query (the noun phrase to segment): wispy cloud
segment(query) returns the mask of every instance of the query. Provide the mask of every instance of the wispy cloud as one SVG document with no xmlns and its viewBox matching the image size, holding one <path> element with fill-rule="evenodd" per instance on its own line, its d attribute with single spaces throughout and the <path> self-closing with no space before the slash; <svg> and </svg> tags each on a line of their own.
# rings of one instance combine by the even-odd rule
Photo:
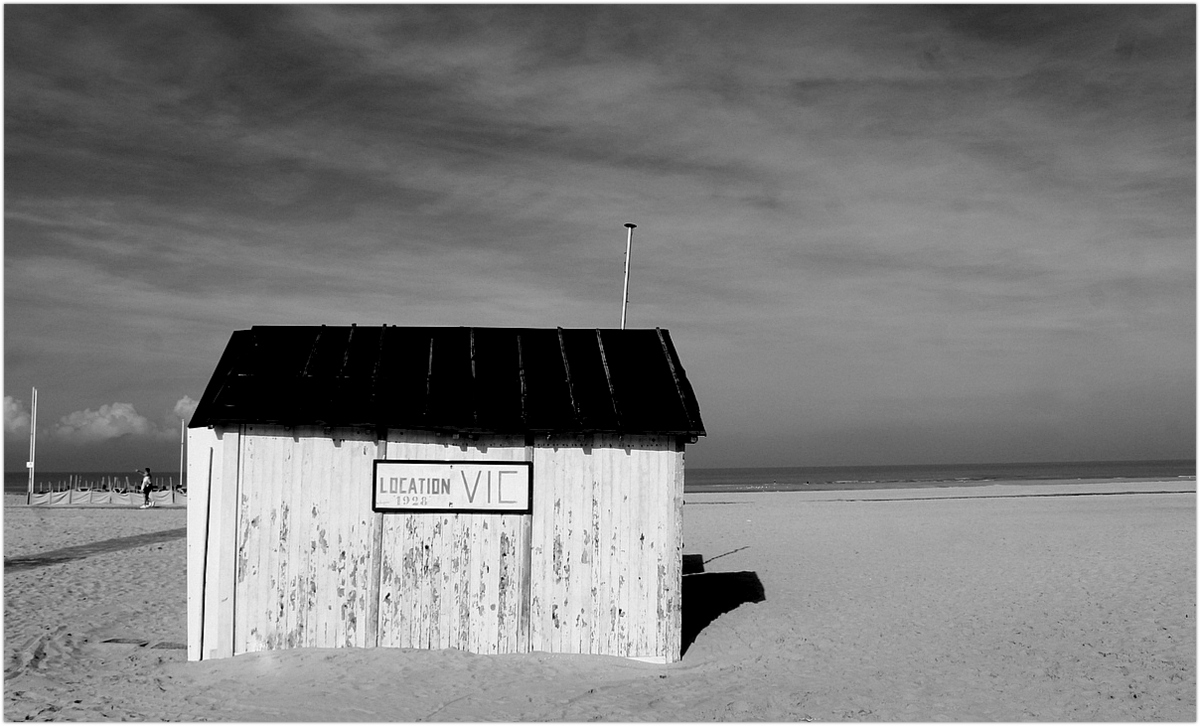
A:
<svg viewBox="0 0 1200 726">
<path fill-rule="evenodd" d="M 127 403 L 102 404 L 97 410 L 86 409 L 69 414 L 60 418 L 51 429 L 52 436 L 67 443 L 90 443 L 128 436 L 151 436 L 155 427 L 149 420 L 137 413 L 133 406 Z"/>
<path fill-rule="evenodd" d="M 161 421 L 157 422 L 139 413 L 132 404 L 119 402 L 101 405 L 96 410 L 88 409 L 73 412 L 61 417 L 47 428 L 48 435 L 57 442 L 70 445 L 90 444 L 123 438 L 143 438 L 149 440 L 179 440 L 179 421 L 189 419 L 198 402 L 185 395 L 177 402 L 171 412 L 163 415 Z"/>
<path fill-rule="evenodd" d="M 4 429 L 6 437 L 28 435 L 31 423 L 30 413 L 25 403 L 7 394 L 4 398 Z"/>
</svg>

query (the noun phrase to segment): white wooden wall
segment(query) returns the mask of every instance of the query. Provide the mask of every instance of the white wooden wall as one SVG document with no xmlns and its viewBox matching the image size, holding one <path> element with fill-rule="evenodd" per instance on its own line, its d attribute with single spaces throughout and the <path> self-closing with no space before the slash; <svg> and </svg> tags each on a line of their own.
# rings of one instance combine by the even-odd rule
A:
<svg viewBox="0 0 1200 726">
<path fill-rule="evenodd" d="M 480 653 L 547 652 L 608 654 L 671 662 L 680 656 L 683 452 L 671 437 L 613 437 L 540 439 L 527 448 L 523 438 L 492 437 L 472 442 L 427 433 L 392 432 L 383 443 L 364 430 L 245 426 L 221 433 L 201 428 L 189 432 L 189 659 L 224 657 L 250 651 L 296 647 L 366 647 L 457 648 Z M 371 511 L 372 462 L 381 459 L 404 459 L 533 461 L 533 514 L 377 513 Z"/>
<path fill-rule="evenodd" d="M 328 437 L 318 428 L 286 430 L 280 427 L 244 426 L 239 463 L 233 649 L 235 653 L 296 647 L 360 647 L 368 645 L 367 630 L 375 521 L 371 511 L 372 463 L 379 449 L 371 434 L 341 429 Z"/>
<path fill-rule="evenodd" d="M 637 437 L 595 436 L 591 446 L 581 446 L 576 439 L 539 442 L 534 450 L 535 493 L 533 525 L 531 627 L 532 649 L 551 652 L 606 654 L 672 662 L 680 658 L 683 454 L 672 437 Z"/>
</svg>

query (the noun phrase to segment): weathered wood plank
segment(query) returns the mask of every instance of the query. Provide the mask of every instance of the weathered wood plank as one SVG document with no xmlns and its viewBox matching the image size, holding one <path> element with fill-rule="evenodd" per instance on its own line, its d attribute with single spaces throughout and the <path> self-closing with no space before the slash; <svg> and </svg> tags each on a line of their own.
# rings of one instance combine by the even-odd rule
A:
<svg viewBox="0 0 1200 726">
<path fill-rule="evenodd" d="M 673 551 L 668 562 L 666 610 L 666 655 L 669 663 L 681 659 L 682 635 L 682 566 L 683 544 L 683 517 L 685 466 L 684 446 L 680 444 L 672 460 L 673 501 L 671 539 Z"/>
<path fill-rule="evenodd" d="M 551 635 L 550 650 L 554 652 L 562 652 L 564 623 L 567 617 L 565 609 L 567 597 L 567 576 L 568 568 L 567 535 L 565 525 L 565 511 L 564 492 L 561 483 L 562 470 L 559 460 L 555 456 L 549 463 L 555 482 L 551 523 L 552 572 L 551 595 L 549 603 Z"/>
<path fill-rule="evenodd" d="M 286 647 L 291 648 L 305 646 L 300 636 L 304 622 L 302 587 L 305 565 L 300 544 L 306 537 L 302 528 L 304 505 L 303 499 L 306 477 L 308 437 L 302 433 L 296 443 L 293 459 L 293 479 L 288 496 L 281 505 L 283 544 L 282 555 L 286 564 L 286 577 L 283 581 L 284 631 L 282 635 Z"/>
<path fill-rule="evenodd" d="M 532 622 L 532 544 L 534 514 L 537 499 L 540 495 L 539 476 L 535 465 L 533 472 L 534 481 L 532 494 L 531 513 L 521 517 L 521 543 L 519 553 L 521 560 L 519 573 L 518 610 L 519 619 L 517 633 L 518 642 L 516 652 L 527 653 L 532 650 L 531 628 Z M 528 444 L 523 451 L 523 461 L 534 462 L 534 447 Z"/>
<path fill-rule="evenodd" d="M 562 652 L 581 653 L 579 639 L 581 614 L 580 549 L 581 545 L 580 512 L 581 495 L 578 477 L 578 468 L 573 465 L 564 441 L 558 440 L 556 452 L 561 463 L 560 470 L 561 492 L 563 503 L 562 517 L 563 535 L 563 559 L 564 595 L 562 615 Z"/>
<path fill-rule="evenodd" d="M 246 651 L 246 615 L 257 603 L 248 598 L 248 592 L 244 584 L 250 557 L 246 549 L 251 543 L 247 542 L 247 521 L 243 518 L 247 513 L 247 493 L 242 485 L 252 473 L 253 453 L 257 443 L 253 426 L 246 426 L 242 428 L 241 447 L 238 468 L 238 485 L 234 503 L 235 519 L 234 546 L 235 550 L 234 575 L 234 611 L 232 635 L 234 654 Z"/>
<path fill-rule="evenodd" d="M 304 438 L 302 449 L 302 476 L 300 494 L 293 512 L 293 520 L 296 525 L 294 536 L 295 545 L 298 552 L 297 563 L 298 639 L 303 647 L 317 647 L 316 637 L 318 622 L 315 611 L 313 595 L 316 589 L 314 552 L 316 545 L 312 512 L 316 490 L 318 485 L 317 464 L 322 458 L 323 438 L 313 436 Z"/>
<path fill-rule="evenodd" d="M 529 651 L 549 651 L 549 631 L 547 624 L 549 613 L 548 574 L 552 568 L 550 541 L 553 493 L 552 478 L 542 442 L 534 442 L 530 449 L 533 464 L 534 486 L 532 502 L 529 585 Z"/>
<path fill-rule="evenodd" d="M 406 616 L 406 622 L 403 631 L 406 635 L 405 647 L 420 648 L 422 635 L 425 630 L 423 601 L 426 595 L 421 570 L 423 566 L 423 517 L 419 515 L 405 515 L 405 544 L 406 552 L 402 578 L 399 584 L 400 590 L 398 594 L 402 602 L 408 603 L 403 609 Z"/>
<path fill-rule="evenodd" d="M 297 636 L 299 624 L 298 575 L 301 568 L 297 543 L 302 537 L 298 530 L 296 513 L 303 508 L 299 500 L 304 473 L 303 469 L 305 432 L 296 430 L 288 461 L 288 479 L 282 483 L 278 505 L 279 557 L 279 590 L 277 594 L 280 611 L 278 621 L 280 627 L 276 634 L 280 647 L 292 648 L 301 646 Z"/>
<path fill-rule="evenodd" d="M 651 522 L 653 536 L 650 540 L 650 561 L 647 565 L 649 583 L 647 606 L 649 615 L 652 619 L 649 631 L 651 654 L 657 657 L 665 657 L 663 637 L 663 620 L 661 608 L 661 596 L 664 590 L 665 572 L 664 554 L 668 539 L 666 520 L 672 502 L 672 484 L 669 478 L 668 455 L 659 436 L 655 438 L 655 446 L 652 455 Z"/>
<path fill-rule="evenodd" d="M 510 547 L 512 560 L 510 565 L 509 586 L 509 616 L 511 620 L 510 652 L 519 653 L 528 652 L 527 637 L 528 595 L 525 574 L 528 570 L 528 527 L 531 520 L 529 514 L 509 517 L 511 543 Z"/>
<path fill-rule="evenodd" d="M 497 574 L 496 609 L 497 625 L 497 653 L 511 653 L 516 651 L 515 637 L 517 621 L 513 613 L 513 579 L 516 574 L 514 566 L 515 545 L 512 521 L 519 518 L 514 515 L 501 515 L 496 518 L 498 534 L 498 543 L 499 559 L 496 566 Z"/>
<path fill-rule="evenodd" d="M 363 644 L 367 647 L 380 647 L 380 612 L 381 582 L 383 563 L 383 534 L 384 526 L 382 513 L 370 511 L 371 499 L 368 495 L 366 505 L 371 524 L 370 535 L 371 544 L 369 557 L 363 564 L 366 570 L 367 586 Z M 376 459 L 388 459 L 386 437 L 376 443 Z"/>
<path fill-rule="evenodd" d="M 498 515 L 482 514 L 480 518 L 480 550 L 477 566 L 480 576 L 479 616 L 481 620 L 481 639 L 479 652 L 488 654 L 496 652 L 498 633 L 497 615 L 496 611 L 497 603 L 498 575 L 497 569 L 499 554 L 497 524 Z"/>
<path fill-rule="evenodd" d="M 261 546 L 257 549 L 258 569 L 255 579 L 256 601 L 247 646 L 248 651 L 268 650 L 272 647 L 271 638 L 276 629 L 279 592 L 277 585 L 278 543 L 274 514 L 281 499 L 282 459 L 288 439 L 281 435 L 274 435 L 265 441 L 265 450 L 255 463 L 255 478 L 249 480 L 245 489 L 250 490 L 252 525 L 257 529 Z"/>
<path fill-rule="evenodd" d="M 364 560 L 371 547 L 369 516 L 372 467 L 375 447 L 369 432 L 355 430 L 354 445 L 350 450 L 350 459 L 346 462 L 347 474 L 344 482 L 335 476 L 336 487 L 330 491 L 331 502 L 342 512 L 337 521 L 339 527 L 334 545 L 337 579 L 336 599 L 334 609 L 338 619 L 338 647 L 361 647 L 363 643 L 363 626 L 366 614 L 364 595 L 369 584 L 365 576 Z"/>
<path fill-rule="evenodd" d="M 242 487 L 239 493 L 238 510 L 239 529 L 237 533 L 236 594 L 237 606 L 234 619 L 234 654 L 255 650 L 251 630 L 257 631 L 256 622 L 262 603 L 261 589 L 256 583 L 261 554 L 261 541 L 256 525 L 255 512 L 258 502 L 258 494 L 253 487 Z M 262 468 L 263 454 L 258 450 L 264 446 L 253 427 L 248 427 L 243 443 L 242 469 L 241 476 L 255 482 L 263 475 Z"/>
<path fill-rule="evenodd" d="M 444 649 L 447 636 L 449 599 L 446 592 L 446 571 L 450 565 L 450 558 L 446 543 L 447 514 L 431 514 L 425 515 L 428 527 L 428 548 L 430 603 L 428 619 L 429 649 Z"/>
<path fill-rule="evenodd" d="M 350 433 L 342 432 L 340 437 L 335 439 L 332 449 L 327 448 L 330 457 L 328 465 L 322 468 L 322 481 L 316 493 L 317 502 L 315 519 L 317 536 L 318 586 L 316 593 L 316 606 L 320 615 L 321 625 L 319 632 L 320 647 L 339 647 L 345 634 L 339 605 L 338 589 L 341 583 L 337 561 L 337 538 L 344 521 L 343 499 L 332 496 L 335 485 L 340 490 L 349 483 L 342 477 L 348 476 L 349 463 L 356 449 L 352 438 L 340 438 Z"/>
<path fill-rule="evenodd" d="M 471 652 L 481 652 L 481 640 L 480 631 L 482 627 L 481 615 L 479 611 L 480 585 L 479 561 L 480 557 L 480 536 L 479 525 L 481 514 L 461 514 L 465 531 L 462 575 L 465 587 L 465 603 L 468 615 L 463 623 L 465 630 L 465 649 Z"/>
<path fill-rule="evenodd" d="M 661 457 L 655 455 L 657 437 L 649 437 L 648 448 L 638 449 L 637 454 L 642 459 L 642 478 L 638 491 L 642 516 L 642 534 L 646 539 L 642 540 L 641 562 L 642 586 L 641 608 L 642 616 L 642 654 L 648 656 L 659 656 L 658 634 L 659 630 L 658 585 L 658 544 L 661 534 L 659 530 L 659 513 L 662 509 L 662 493 L 665 489 L 659 476 L 659 465 Z"/>
<path fill-rule="evenodd" d="M 623 566 L 626 576 L 626 599 L 624 620 L 627 634 L 626 645 L 628 649 L 624 654 L 630 656 L 638 656 L 637 647 L 640 625 L 639 600 L 639 592 L 641 581 L 639 536 L 641 532 L 640 513 L 638 507 L 638 460 L 632 454 L 630 441 L 626 440 L 621 443 L 624 455 L 623 462 L 627 472 L 625 481 L 629 482 L 625 495 L 627 499 L 627 551 Z"/>
<path fill-rule="evenodd" d="M 466 625 L 462 610 L 464 601 L 461 585 L 462 579 L 460 575 L 463 560 L 462 553 L 462 543 L 464 539 L 459 514 L 446 514 L 444 518 L 444 529 L 443 533 L 444 561 L 442 586 L 444 594 L 444 625 L 443 629 L 445 648 L 461 648 L 460 641 L 461 634 Z"/>
<path fill-rule="evenodd" d="M 223 459 L 220 436 L 212 429 L 188 429 L 187 474 L 191 504 L 187 511 L 188 532 L 187 543 L 187 573 L 188 661 L 197 661 L 203 659 L 202 635 L 205 618 L 205 603 L 208 598 L 209 551 L 212 544 L 210 533 L 211 499 L 211 481 L 220 474 L 217 470 Z"/>
<path fill-rule="evenodd" d="M 496 653 L 499 635 L 497 614 L 499 545 L 498 538 L 497 515 L 480 515 L 482 536 L 480 558 L 478 564 L 480 575 L 480 615 L 483 625 L 481 636 L 481 653 Z"/>
<path fill-rule="evenodd" d="M 377 624 L 376 641 L 379 647 L 399 647 L 394 588 L 396 562 L 394 553 L 398 551 L 398 527 L 394 526 L 395 515 L 389 515 L 378 534 L 380 554 L 379 565 L 379 580 L 377 602 Z"/>
<path fill-rule="evenodd" d="M 602 446 L 603 438 L 596 435 L 591 456 L 591 463 L 601 503 L 597 541 L 600 574 L 595 605 L 600 636 L 597 642 L 595 653 L 609 655 L 615 654 L 615 612 L 613 563 L 615 559 L 616 512 L 614 505 L 614 485 L 612 480 L 611 463 Z"/>
<path fill-rule="evenodd" d="M 337 555 L 340 588 L 338 606 L 341 610 L 342 633 L 339 645 L 345 647 L 362 647 L 365 643 L 366 593 L 369 588 L 366 565 L 372 546 L 370 515 L 370 492 L 375 445 L 367 432 L 358 432 L 356 436 L 354 455 L 350 463 L 351 472 L 347 490 L 343 492 L 335 490 L 332 494 L 334 501 L 343 501 L 342 531 L 338 534 Z"/>
<path fill-rule="evenodd" d="M 318 595 L 323 590 L 325 573 L 321 565 L 321 554 L 320 547 L 323 536 L 320 508 L 320 502 L 326 483 L 332 445 L 327 437 L 309 439 L 310 458 L 306 465 L 304 503 L 299 530 L 304 535 L 299 544 L 304 553 L 304 611 L 306 619 L 303 635 L 307 647 L 324 647 L 324 636 L 325 618 Z"/>
<path fill-rule="evenodd" d="M 576 527 L 578 531 L 578 550 L 576 555 L 577 579 L 578 583 L 576 637 L 579 653 L 591 653 L 595 618 L 593 590 L 594 579 L 593 575 L 594 563 L 592 552 L 594 539 L 592 482 L 589 472 L 585 469 L 577 441 L 572 441 L 571 458 L 577 471 L 575 479 L 578 495 L 577 502 Z"/>
<path fill-rule="evenodd" d="M 211 612 L 213 616 L 205 635 L 205 647 L 211 659 L 233 656 L 233 620 L 236 594 L 234 579 L 236 536 L 236 503 L 241 443 L 240 431 L 235 429 L 223 433 L 221 477 L 219 482 L 214 481 L 213 504 L 214 513 L 210 549 L 213 559 L 213 570 L 210 574 L 212 602 L 206 605 L 206 613 Z"/>
</svg>

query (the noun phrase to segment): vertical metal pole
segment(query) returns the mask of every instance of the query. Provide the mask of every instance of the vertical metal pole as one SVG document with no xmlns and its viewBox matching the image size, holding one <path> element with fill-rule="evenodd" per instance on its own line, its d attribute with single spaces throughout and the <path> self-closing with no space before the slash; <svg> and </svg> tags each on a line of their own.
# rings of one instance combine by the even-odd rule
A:
<svg viewBox="0 0 1200 726">
<path fill-rule="evenodd" d="M 32 505 L 32 496 L 35 480 L 35 461 L 36 439 L 37 397 L 37 389 L 33 386 L 31 397 L 30 440 L 30 446 L 29 459 L 27 463 L 28 472 L 27 505 Z"/>
<path fill-rule="evenodd" d="M 179 487 L 184 487 L 185 465 L 186 433 L 186 422 L 181 418 L 181 437 L 180 460 L 180 480 Z M 176 487 L 172 487 L 172 503 L 174 503 Z"/>
<path fill-rule="evenodd" d="M 626 326 L 626 311 L 628 300 L 629 274 L 631 249 L 632 233 L 636 225 L 632 223 L 626 223 L 624 226 L 628 229 L 626 259 L 625 261 L 624 282 L 624 287 L 622 311 L 621 322 L 621 329 L 624 330 Z"/>
</svg>

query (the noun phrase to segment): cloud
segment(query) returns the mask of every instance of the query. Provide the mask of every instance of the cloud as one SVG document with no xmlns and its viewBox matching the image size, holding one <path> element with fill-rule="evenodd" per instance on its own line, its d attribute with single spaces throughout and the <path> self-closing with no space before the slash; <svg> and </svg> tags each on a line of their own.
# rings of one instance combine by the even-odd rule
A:
<svg viewBox="0 0 1200 726">
<path fill-rule="evenodd" d="M 158 433 L 158 427 L 145 417 L 139 414 L 131 403 L 117 403 L 101 405 L 98 410 L 85 409 L 64 416 L 50 429 L 51 436 L 64 442 L 77 443 L 95 443 L 128 436 L 152 436 Z"/>
<path fill-rule="evenodd" d="M 151 439 L 174 440 L 178 435 L 178 422 L 189 419 L 199 402 L 184 394 L 175 404 L 171 412 L 163 414 L 161 425 L 138 413 L 133 404 L 118 402 L 102 405 L 96 410 L 88 409 L 74 412 L 60 418 L 48 431 L 51 437 L 65 443 L 90 444 L 126 437 L 139 437 Z M 28 415 L 24 413 L 20 403 L 5 397 L 6 430 L 15 431 L 14 426 L 20 425 L 19 415 L 24 414 L 24 426 L 28 431 Z M 10 425 L 10 412 L 14 419 Z"/>
<path fill-rule="evenodd" d="M 23 402 L 6 395 L 4 399 L 4 427 L 5 435 L 23 435 L 28 434 L 30 425 L 30 415 Z"/>
<path fill-rule="evenodd" d="M 185 421 L 190 419 L 198 405 L 198 401 L 194 400 L 189 396 L 185 395 L 175 404 L 174 411 L 175 416 Z"/>
</svg>

